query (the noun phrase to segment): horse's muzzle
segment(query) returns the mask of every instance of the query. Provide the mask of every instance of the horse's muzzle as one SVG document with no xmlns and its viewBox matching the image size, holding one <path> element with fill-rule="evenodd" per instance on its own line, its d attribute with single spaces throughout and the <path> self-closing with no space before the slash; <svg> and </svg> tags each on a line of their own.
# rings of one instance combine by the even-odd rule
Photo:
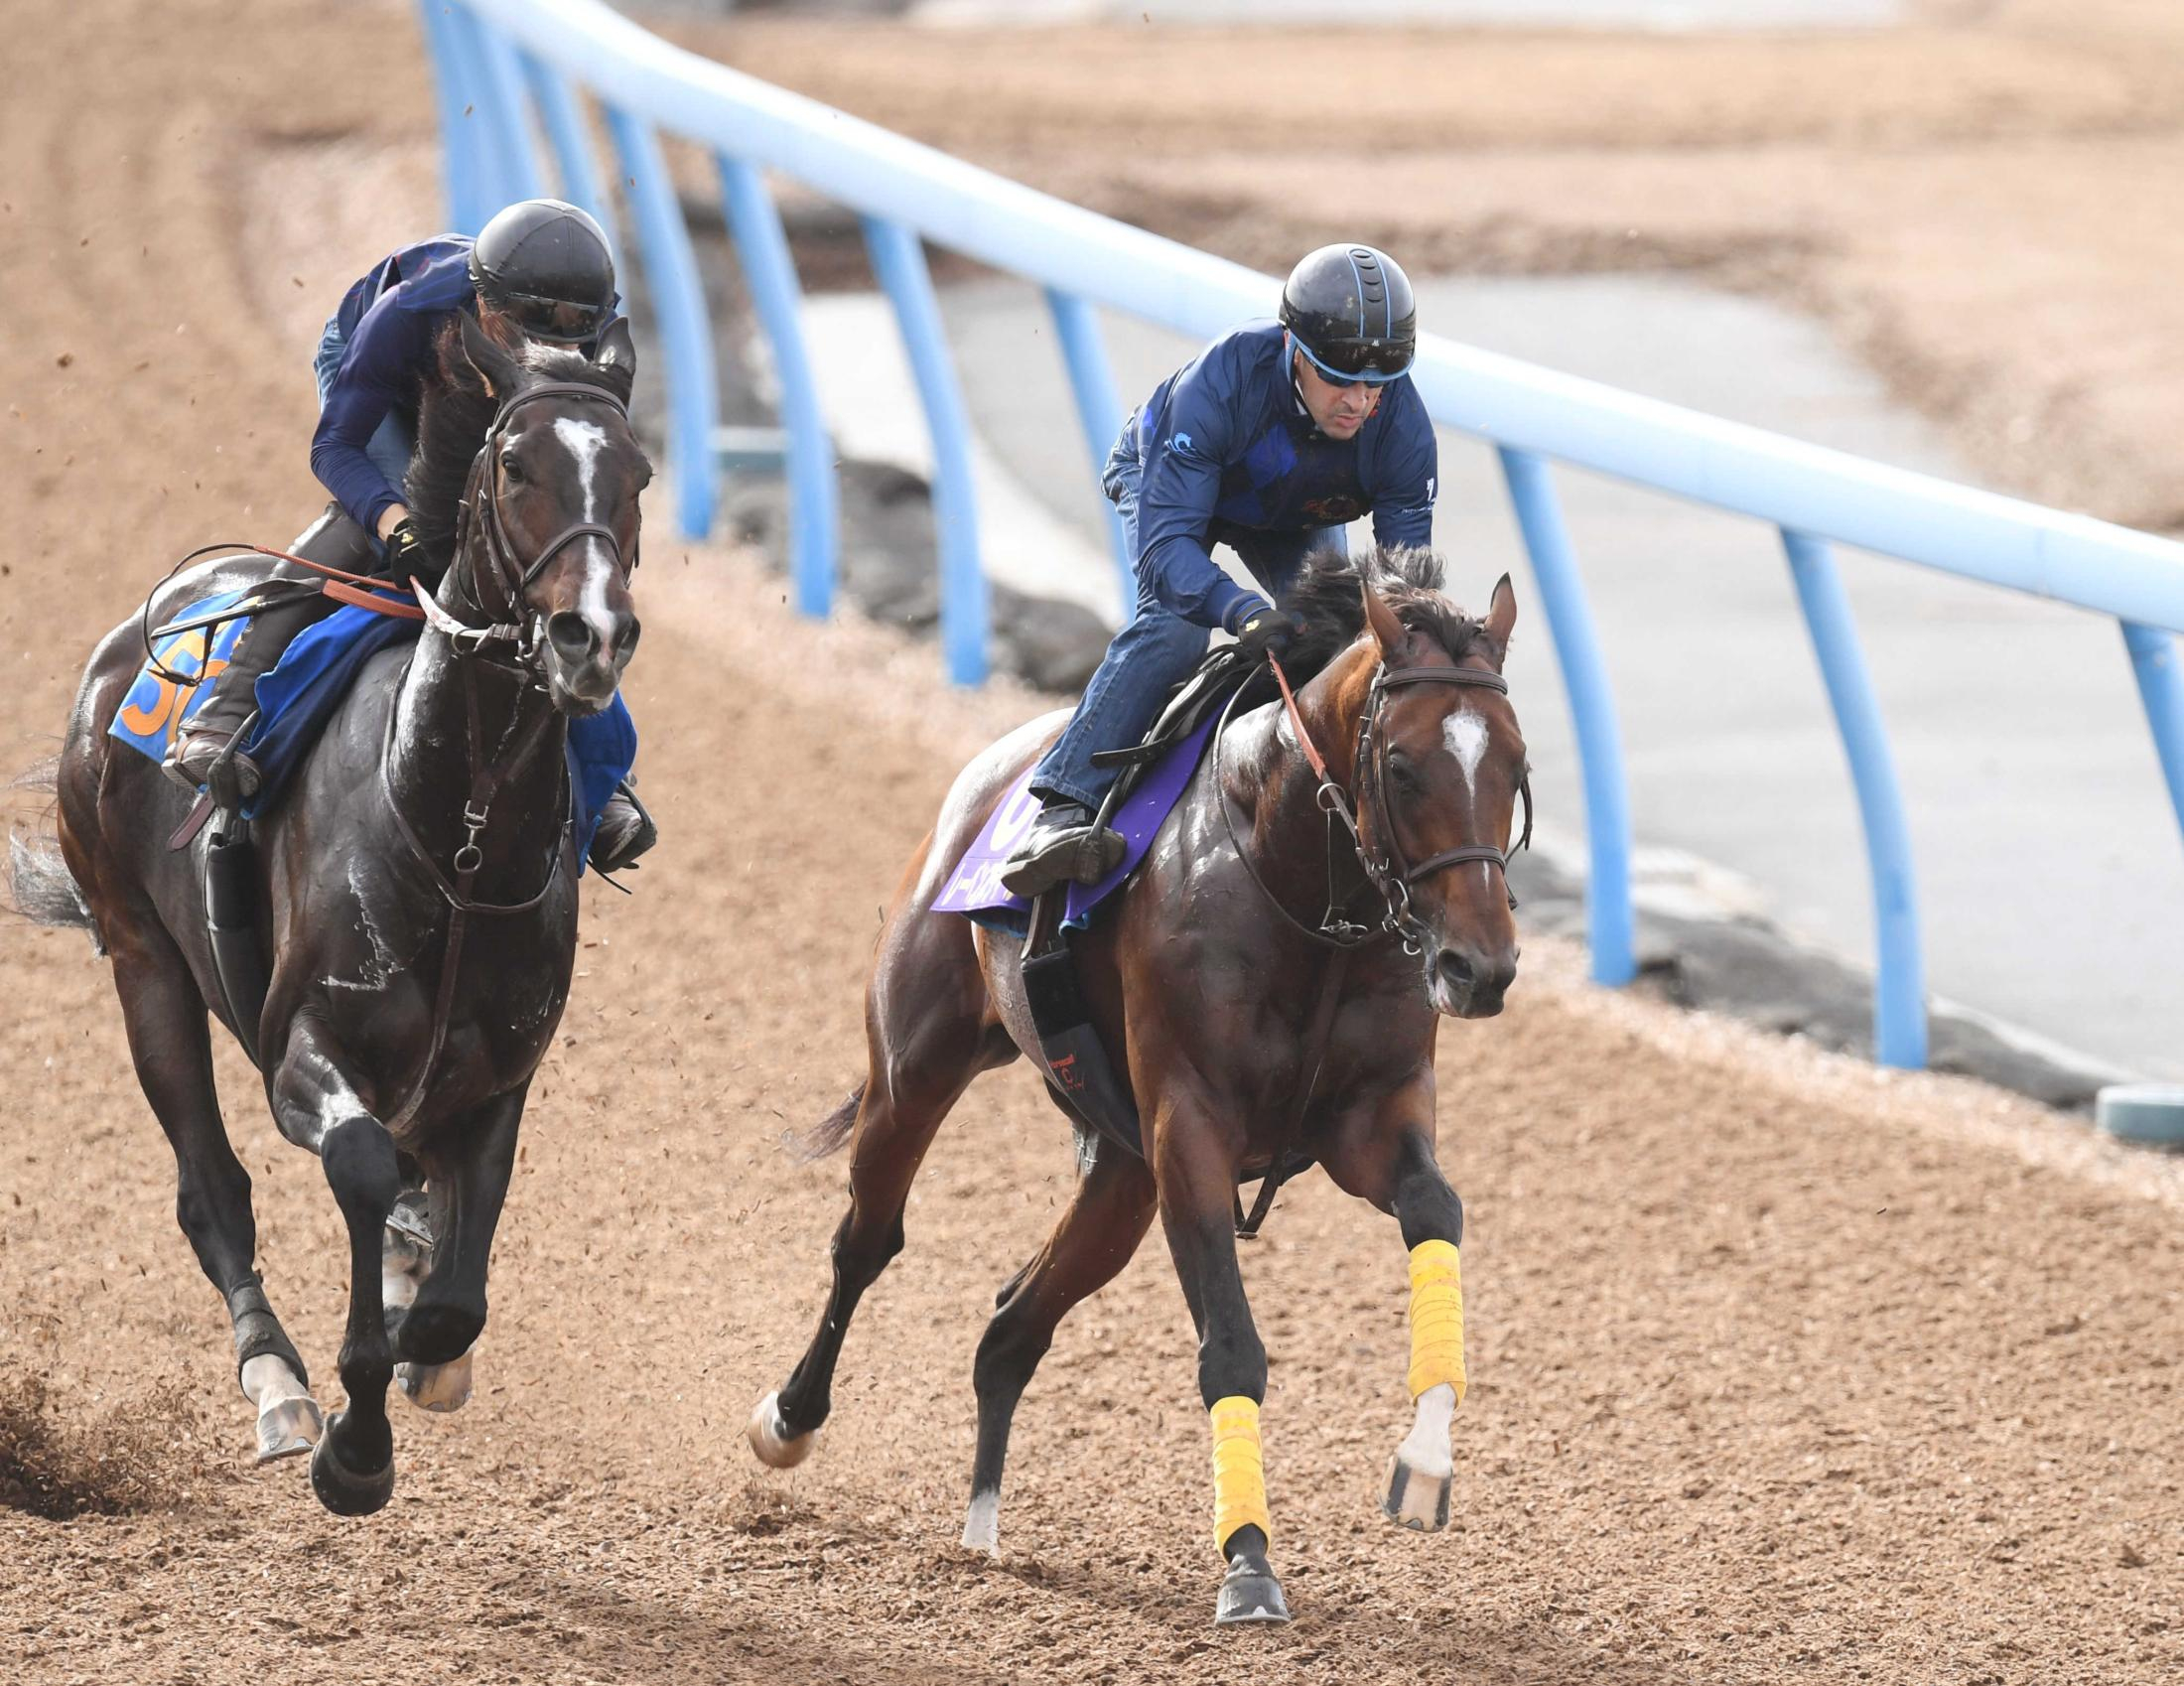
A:
<svg viewBox="0 0 2184 1686">
<path fill-rule="evenodd" d="M 549 672 L 555 691 L 584 712 L 596 712 L 610 701 L 638 642 L 639 627 L 634 615 L 615 616 L 604 632 L 593 618 L 571 610 L 550 616 L 545 626 Z"/>
<path fill-rule="evenodd" d="M 1456 946 L 1442 946 L 1433 957 L 1429 976 L 1430 995 L 1436 1010 L 1448 1016 L 1469 1019 L 1487 1018 L 1501 1013 L 1506 992 L 1516 975 L 1518 954 L 1514 947 L 1491 956 Z"/>
</svg>

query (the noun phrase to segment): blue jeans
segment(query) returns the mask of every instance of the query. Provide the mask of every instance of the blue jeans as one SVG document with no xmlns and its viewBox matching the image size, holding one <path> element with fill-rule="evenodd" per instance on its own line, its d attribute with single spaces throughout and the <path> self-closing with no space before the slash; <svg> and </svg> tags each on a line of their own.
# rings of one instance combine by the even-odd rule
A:
<svg viewBox="0 0 2184 1686">
<path fill-rule="evenodd" d="M 365 446 L 365 456 L 400 493 L 415 447 L 414 435 L 397 413 L 389 411 Z M 328 319 L 314 361 L 314 372 L 322 409 L 345 349 L 346 341 L 338 316 Z M 377 534 L 372 534 L 372 542 L 377 548 Z"/>
<path fill-rule="evenodd" d="M 1141 574 L 1130 621 L 1114 638 L 1065 731 L 1034 770 L 1029 787 L 1042 797 L 1075 801 L 1095 811 L 1122 770 L 1092 766 L 1095 751 L 1135 747 L 1146 734 L 1175 688 L 1193 672 L 1206 651 L 1210 630 L 1182 619 L 1157 600 Z M 1347 552 L 1346 528 L 1336 526 L 1276 533 L 1230 531 L 1226 540 L 1269 594 L 1277 595 L 1292 582 L 1307 552 L 1331 547 Z M 1137 511 L 1141 472 L 1134 420 L 1110 454 L 1102 484 L 1121 518 L 1129 555 L 1138 557 Z"/>
</svg>

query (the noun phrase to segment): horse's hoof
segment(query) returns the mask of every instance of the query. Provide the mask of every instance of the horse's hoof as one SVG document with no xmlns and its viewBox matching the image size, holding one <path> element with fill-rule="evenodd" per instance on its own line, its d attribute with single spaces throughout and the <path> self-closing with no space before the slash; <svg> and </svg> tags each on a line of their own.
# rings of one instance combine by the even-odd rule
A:
<svg viewBox="0 0 2184 1686">
<path fill-rule="evenodd" d="M 773 1469 L 784 1470 L 797 1466 L 809 1456 L 816 1439 L 816 1429 L 797 1436 L 788 1436 L 780 1419 L 777 1390 L 767 1394 L 754 1409 L 746 1433 L 753 1452 L 760 1462 Z"/>
<path fill-rule="evenodd" d="M 324 1506 L 335 1514 L 357 1517 L 373 1514 L 386 1505 L 394 1487 L 395 1472 L 392 1458 L 376 1473 L 360 1475 L 343 1466 L 335 1450 L 345 1414 L 339 1412 L 328 1422 L 327 1431 L 314 1450 L 310 1467 L 312 1487 Z"/>
<path fill-rule="evenodd" d="M 473 1393 L 473 1353 L 468 1352 L 450 1363 L 433 1365 L 405 1362 L 397 1364 L 395 1372 L 397 1384 L 405 1398 L 424 1410 L 441 1413 L 456 1412 L 469 1402 Z"/>
<path fill-rule="evenodd" d="M 1228 1570 L 1219 1593 L 1215 1619 L 1218 1625 L 1286 1622 L 1292 1619 L 1280 1584 L 1265 1560 L 1247 1555 L 1236 1560 Z"/>
<path fill-rule="evenodd" d="M 1384 1514 L 1403 1527 L 1421 1531 L 1437 1531 L 1446 1527 L 1449 1518 L 1453 1474 L 1437 1475 L 1407 1466 L 1400 1453 L 1392 1459 L 1387 1489 L 1381 1502 Z"/>
<path fill-rule="evenodd" d="M 274 1403 L 260 1412 L 256 1424 L 257 1446 L 256 1464 L 263 1465 L 312 1451 L 324 1434 L 324 1417 L 318 1402 L 307 1396 L 295 1396 Z"/>
</svg>

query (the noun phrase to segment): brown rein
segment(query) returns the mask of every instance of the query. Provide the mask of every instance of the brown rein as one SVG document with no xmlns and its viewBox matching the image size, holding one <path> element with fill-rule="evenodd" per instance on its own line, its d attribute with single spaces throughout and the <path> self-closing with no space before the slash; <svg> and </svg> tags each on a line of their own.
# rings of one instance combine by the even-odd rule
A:
<svg viewBox="0 0 2184 1686">
<path fill-rule="evenodd" d="M 1306 724 L 1278 657 L 1267 656 L 1300 749 L 1318 783 L 1315 799 L 1329 823 L 1329 901 L 1316 929 L 1296 917 L 1266 884 L 1236 832 L 1219 767 L 1220 742 L 1237 699 L 1233 697 L 1216 730 L 1216 795 L 1233 844 L 1257 888 L 1295 929 L 1322 944 L 1345 950 L 1390 934 L 1401 936 L 1407 953 L 1423 953 L 1426 930 L 1410 907 L 1412 887 L 1435 871 L 1472 862 L 1487 862 L 1501 871 L 1510 908 L 1519 906 L 1507 883 L 1508 851 L 1484 843 L 1463 844 L 1412 865 L 1404 860 L 1385 786 L 1385 739 L 1376 731 L 1388 691 L 1421 682 L 1471 685 L 1506 694 L 1509 686 L 1501 675 L 1480 669 L 1449 667 L 1379 668 L 1360 720 L 1353 770 L 1366 817 L 1385 844 L 1381 853 L 1369 847 L 1350 795 L 1332 777 Z M 1386 911 L 1377 930 L 1342 917 L 1342 903 L 1334 894 L 1334 827 L 1340 823 L 1369 884 L 1381 897 Z M 1526 817 L 1516 849 L 1529 847 L 1532 829 L 1532 803 L 1528 773 L 1519 786 Z"/>
</svg>

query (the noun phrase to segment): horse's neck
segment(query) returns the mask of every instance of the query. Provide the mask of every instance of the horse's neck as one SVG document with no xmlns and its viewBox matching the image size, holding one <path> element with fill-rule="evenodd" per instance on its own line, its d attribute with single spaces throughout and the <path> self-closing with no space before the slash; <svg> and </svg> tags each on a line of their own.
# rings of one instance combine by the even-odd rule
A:
<svg viewBox="0 0 2184 1686">
<path fill-rule="evenodd" d="M 1299 743 L 1295 722 L 1279 698 L 1249 721 L 1228 773 L 1229 798 L 1252 822 L 1243 841 L 1262 880 L 1284 898 L 1291 911 L 1309 920 L 1321 911 L 1311 898 L 1324 900 L 1329 840 L 1327 816 L 1319 804 L 1318 780 Z M 1360 650 L 1342 654 L 1297 696 L 1298 711 L 1315 748 L 1337 785 L 1348 787 L 1355 751 L 1359 702 L 1373 657 Z"/>
<path fill-rule="evenodd" d="M 535 889 L 540 861 L 566 819 L 566 723 L 526 674 L 491 661 L 457 655 L 450 638 L 429 628 L 422 633 L 395 698 L 386 775 L 393 800 L 420 841 L 444 864 L 471 838 L 464 810 L 482 791 L 488 812 L 476 840 L 483 855 L 476 893 L 484 898 L 490 886 L 503 885 L 524 893 Z M 478 618 L 456 583 L 466 570 L 460 557 L 438 595 L 442 607 L 474 625 Z"/>
</svg>

